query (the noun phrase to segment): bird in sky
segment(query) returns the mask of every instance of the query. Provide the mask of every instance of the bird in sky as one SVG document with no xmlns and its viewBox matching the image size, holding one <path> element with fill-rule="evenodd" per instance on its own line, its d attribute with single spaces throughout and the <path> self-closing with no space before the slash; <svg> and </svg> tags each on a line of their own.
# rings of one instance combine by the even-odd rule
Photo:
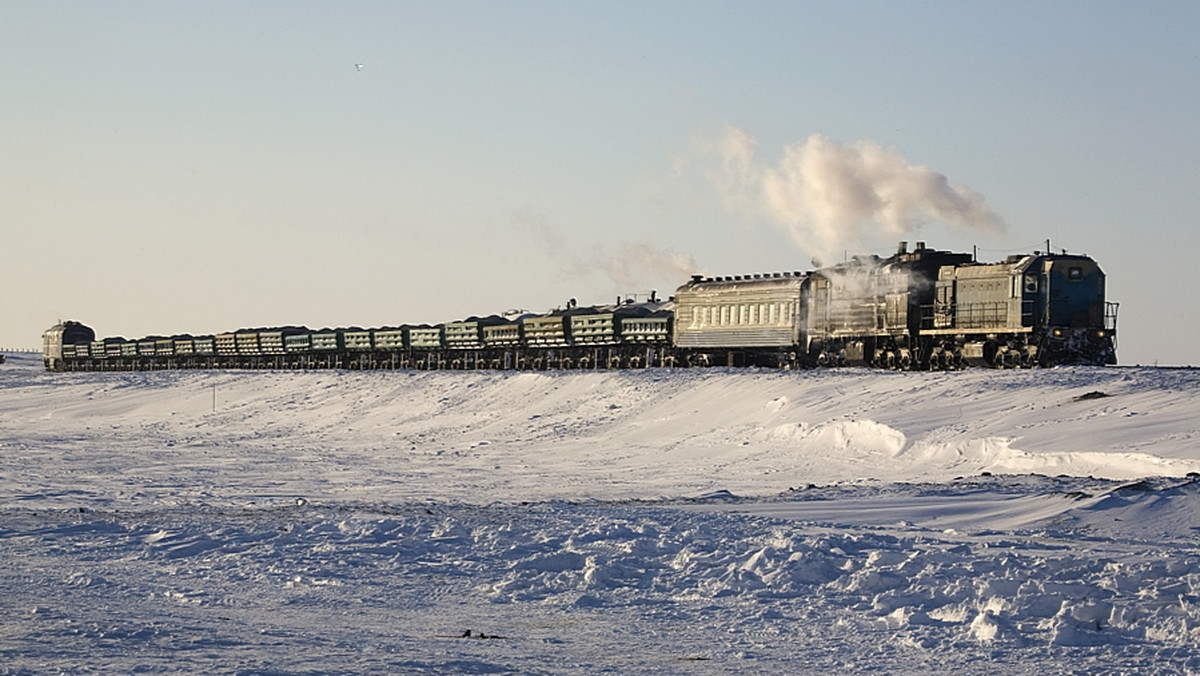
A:
<svg viewBox="0 0 1200 676">
<path fill-rule="evenodd" d="M 360 63 L 356 63 L 355 66 L 357 71 L 359 71 L 363 70 L 364 66 L 364 64 Z"/>
</svg>

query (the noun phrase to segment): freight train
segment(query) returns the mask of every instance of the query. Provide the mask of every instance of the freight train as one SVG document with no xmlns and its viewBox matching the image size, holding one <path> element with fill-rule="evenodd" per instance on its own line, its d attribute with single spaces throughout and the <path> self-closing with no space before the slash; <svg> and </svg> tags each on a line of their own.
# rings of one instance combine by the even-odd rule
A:
<svg viewBox="0 0 1200 676">
<path fill-rule="evenodd" d="M 44 365 L 51 371 L 141 370 L 186 368 L 353 369 L 607 369 L 686 366 L 763 366 L 783 368 L 854 365 L 899 370 L 941 370 L 978 366 L 1008 368 L 1078 364 L 1115 365 L 1117 304 L 1105 299 L 1105 273 L 1086 255 L 1044 252 L 1009 256 L 1004 262 L 979 263 L 974 255 L 929 249 L 920 241 L 911 252 L 903 241 L 891 257 L 856 256 L 846 262 L 813 270 L 718 277 L 693 276 L 671 298 L 581 307 L 572 299 L 565 307 L 541 314 L 477 317 L 435 325 L 314 329 L 301 326 L 254 328 L 200 336 L 189 335 L 97 338 L 93 330 L 75 321 L 61 322 L 44 333 Z"/>
</svg>

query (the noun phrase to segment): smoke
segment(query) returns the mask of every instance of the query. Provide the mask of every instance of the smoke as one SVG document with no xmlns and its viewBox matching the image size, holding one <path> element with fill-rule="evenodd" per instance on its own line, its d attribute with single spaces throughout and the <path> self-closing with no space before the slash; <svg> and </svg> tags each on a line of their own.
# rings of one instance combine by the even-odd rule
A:
<svg viewBox="0 0 1200 676">
<path fill-rule="evenodd" d="M 1002 232 L 1005 226 L 1002 219 L 987 208 L 981 195 L 964 186 L 952 185 L 945 176 L 926 167 L 910 164 L 898 151 L 865 141 L 843 146 L 817 133 L 786 147 L 777 167 L 765 166 L 754 158 L 758 144 L 745 130 L 730 126 L 710 149 L 720 158 L 720 167 L 715 178 L 728 210 L 764 218 L 784 229 L 801 249 L 827 262 L 834 261 L 843 250 L 862 250 L 864 242 L 883 235 L 900 236 L 913 232 L 929 220 L 985 232 Z"/>
<path fill-rule="evenodd" d="M 559 229 L 543 214 L 522 210 L 513 215 L 517 226 L 528 234 L 533 242 L 537 243 L 547 256 L 558 263 L 560 277 L 567 279 L 576 279 L 596 274 L 603 275 L 611 282 L 611 291 L 617 294 L 642 291 L 664 284 L 672 289 L 692 275 L 700 271 L 700 267 L 692 256 L 660 248 L 650 243 L 625 243 L 614 251 L 595 243 L 570 244 Z"/>
<path fill-rule="evenodd" d="M 624 289 L 637 288 L 651 279 L 677 285 L 698 271 L 699 267 L 692 256 L 671 251 L 667 251 L 645 243 L 624 244 L 615 255 L 603 256 L 597 260 L 597 267 L 615 283 Z"/>
</svg>

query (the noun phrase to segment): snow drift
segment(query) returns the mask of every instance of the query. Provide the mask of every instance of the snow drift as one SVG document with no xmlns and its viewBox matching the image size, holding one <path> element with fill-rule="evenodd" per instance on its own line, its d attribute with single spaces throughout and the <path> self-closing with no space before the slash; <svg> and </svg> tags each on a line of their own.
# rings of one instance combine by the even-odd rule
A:
<svg viewBox="0 0 1200 676">
<path fill-rule="evenodd" d="M 674 371 L 571 373 L 178 372 L 52 375 L 18 359 L 0 369 L 0 649 L 7 672 L 185 670 L 241 672 L 568 673 L 999 672 L 1199 670 L 1200 576 L 1197 420 L 1200 373 L 1189 371 L 1114 369 L 898 374 L 868 372 Z"/>
</svg>

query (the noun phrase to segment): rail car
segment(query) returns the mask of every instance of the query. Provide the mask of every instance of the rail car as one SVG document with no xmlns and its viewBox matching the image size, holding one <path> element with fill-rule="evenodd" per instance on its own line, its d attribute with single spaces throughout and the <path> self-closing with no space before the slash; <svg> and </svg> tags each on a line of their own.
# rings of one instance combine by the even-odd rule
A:
<svg viewBox="0 0 1200 676">
<path fill-rule="evenodd" d="M 817 270 L 718 277 L 695 276 L 665 302 L 652 295 L 648 302 L 580 307 L 572 300 L 563 308 L 540 314 L 475 317 L 434 325 L 313 329 L 302 326 L 244 329 L 209 335 L 150 336 L 132 340 L 116 337 L 97 339 L 93 330 L 75 321 L 61 322 L 44 333 L 44 365 L 51 371 L 140 370 L 184 368 L 353 369 L 609 369 L 663 366 L 766 366 L 784 368 L 857 365 L 900 370 L 958 369 L 973 365 L 999 368 L 1116 363 L 1117 304 L 1105 299 L 1105 275 L 1093 259 L 1084 255 L 1043 252 L 1012 256 L 999 263 L 978 263 L 973 255 L 930 249 L 921 241 L 910 251 L 904 242 L 890 257 L 862 256 Z"/>
</svg>

